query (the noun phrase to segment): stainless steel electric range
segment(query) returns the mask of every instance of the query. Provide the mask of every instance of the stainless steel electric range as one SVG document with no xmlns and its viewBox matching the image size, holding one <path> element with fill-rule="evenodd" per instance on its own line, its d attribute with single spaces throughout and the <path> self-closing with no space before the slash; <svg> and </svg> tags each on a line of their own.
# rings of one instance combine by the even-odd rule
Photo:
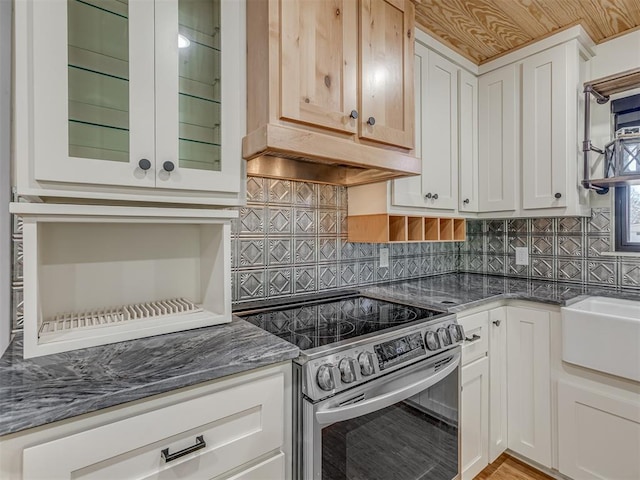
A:
<svg viewBox="0 0 640 480">
<path fill-rule="evenodd" d="M 327 297 L 311 297 L 298 300 L 294 303 L 272 304 L 263 308 L 234 312 L 246 320 L 298 346 L 302 352 L 294 364 L 294 476 L 299 479 L 328 480 L 450 480 L 460 478 L 459 432 L 460 400 L 460 347 L 465 335 L 454 314 L 373 298 L 350 290 Z"/>
</svg>

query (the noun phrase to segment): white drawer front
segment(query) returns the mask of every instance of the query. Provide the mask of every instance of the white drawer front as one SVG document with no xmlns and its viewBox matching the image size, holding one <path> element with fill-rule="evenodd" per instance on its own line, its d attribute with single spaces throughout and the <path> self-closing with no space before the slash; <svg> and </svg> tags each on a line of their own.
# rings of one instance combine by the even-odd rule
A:
<svg viewBox="0 0 640 480">
<path fill-rule="evenodd" d="M 462 364 L 466 365 L 486 355 L 488 351 L 488 340 L 489 312 L 482 312 L 457 319 L 463 327 L 465 334 L 465 340 L 462 349 Z"/>
<path fill-rule="evenodd" d="M 284 377 L 278 374 L 193 399 L 23 450 L 24 477 L 30 479 L 86 478 L 111 480 L 116 478 L 177 479 L 213 478 L 280 447 L 283 442 L 283 425 Z M 161 450 L 168 448 L 170 454 L 194 445 L 198 435 L 204 436 L 205 447 L 169 462 L 161 458 Z"/>
</svg>

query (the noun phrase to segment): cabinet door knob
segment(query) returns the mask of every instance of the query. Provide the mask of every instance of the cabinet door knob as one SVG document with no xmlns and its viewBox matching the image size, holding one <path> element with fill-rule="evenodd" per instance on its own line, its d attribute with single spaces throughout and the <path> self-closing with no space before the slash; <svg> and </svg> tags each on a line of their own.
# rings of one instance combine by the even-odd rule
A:
<svg viewBox="0 0 640 480">
<path fill-rule="evenodd" d="M 145 171 L 150 169 L 151 167 L 151 163 L 148 159 L 144 158 L 142 159 L 140 159 L 138 163 L 139 168 Z"/>
<path fill-rule="evenodd" d="M 369 117 L 367 121 L 367 124 L 371 126 L 375 125 L 375 121 L 376 122 L 374 117 Z"/>
<path fill-rule="evenodd" d="M 168 172 L 172 172 L 175 168 L 175 166 L 173 162 L 169 161 L 165 161 L 163 164 L 163 170 L 167 171 Z"/>
<path fill-rule="evenodd" d="M 559 199 L 563 196 L 562 195 L 561 193 L 557 193 L 553 196 L 557 199 Z"/>
<path fill-rule="evenodd" d="M 496 320 L 492 322 L 495 326 L 500 326 L 501 322 L 501 320 Z"/>
<path fill-rule="evenodd" d="M 432 194 L 430 192 L 426 194 L 425 193 L 425 197 L 426 199 L 430 199 L 432 198 Z"/>
<path fill-rule="evenodd" d="M 434 194 L 432 198 L 435 200 L 439 199 L 438 198 L 438 194 L 436 194 L 438 193 Z"/>
<path fill-rule="evenodd" d="M 468 198 L 463 200 L 463 204 L 469 204 L 470 202 L 470 201 Z"/>
<path fill-rule="evenodd" d="M 359 115 L 358 114 L 357 110 L 352 110 L 350 113 L 350 118 L 355 119 L 357 119 Z"/>
</svg>

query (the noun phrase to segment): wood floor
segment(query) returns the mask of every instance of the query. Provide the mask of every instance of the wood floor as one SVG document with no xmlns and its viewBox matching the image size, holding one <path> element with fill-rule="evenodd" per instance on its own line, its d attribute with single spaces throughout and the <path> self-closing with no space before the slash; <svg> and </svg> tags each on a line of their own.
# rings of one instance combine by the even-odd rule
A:
<svg viewBox="0 0 640 480">
<path fill-rule="evenodd" d="M 551 477 L 510 456 L 506 454 L 502 454 L 496 461 L 489 465 L 479 474 L 473 480 L 553 480 Z"/>
</svg>

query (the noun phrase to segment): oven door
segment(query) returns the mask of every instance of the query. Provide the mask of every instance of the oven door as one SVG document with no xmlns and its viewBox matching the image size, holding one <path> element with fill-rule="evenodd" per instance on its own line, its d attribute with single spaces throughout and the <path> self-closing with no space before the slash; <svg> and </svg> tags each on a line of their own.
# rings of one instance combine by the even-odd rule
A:
<svg viewBox="0 0 640 480">
<path fill-rule="evenodd" d="M 348 391 L 314 404 L 305 399 L 303 403 L 303 419 L 302 474 L 304 479 L 323 480 L 450 480 L 460 478 L 459 404 L 460 400 L 460 346 Z"/>
</svg>

